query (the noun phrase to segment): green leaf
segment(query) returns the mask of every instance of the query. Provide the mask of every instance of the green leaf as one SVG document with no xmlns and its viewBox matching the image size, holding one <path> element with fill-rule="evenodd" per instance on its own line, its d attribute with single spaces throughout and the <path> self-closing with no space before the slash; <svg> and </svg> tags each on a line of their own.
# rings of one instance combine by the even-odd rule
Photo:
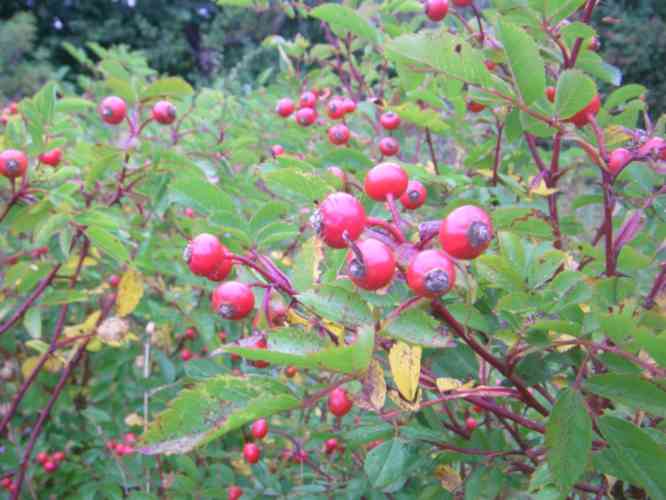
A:
<svg viewBox="0 0 666 500">
<path fill-rule="evenodd" d="M 398 340 L 402 340 L 411 344 L 434 348 L 438 348 L 445 347 L 448 343 L 448 338 L 438 330 L 439 322 L 434 318 L 421 309 L 412 308 L 405 311 L 384 325 L 381 334 Z"/>
<path fill-rule="evenodd" d="M 609 445 L 608 449 L 617 464 L 621 464 L 623 474 L 632 478 L 632 481 L 646 489 L 649 496 L 654 499 L 666 498 L 666 452 L 664 448 L 653 441 L 649 435 L 628 421 L 613 416 L 604 416 L 598 419 L 599 428 Z"/>
<path fill-rule="evenodd" d="M 310 203 L 321 200 L 334 189 L 325 180 L 316 174 L 302 172 L 294 168 L 288 168 L 269 172 L 263 175 L 267 184 L 271 186 L 271 190 L 279 194 L 283 194 L 287 197 L 302 202 Z"/>
<path fill-rule="evenodd" d="M 565 26 L 560 30 L 560 34 L 564 40 L 565 44 L 569 47 L 572 47 L 578 37 L 579 38 L 586 40 L 596 37 L 597 33 L 590 25 L 580 22 L 573 22 Z"/>
<path fill-rule="evenodd" d="M 316 237 L 312 237 L 305 242 L 300 248 L 294 259 L 294 264 L 291 275 L 293 285 L 296 290 L 310 290 L 315 282 L 315 278 L 318 274 L 318 269 L 321 255 L 321 247 Z"/>
<path fill-rule="evenodd" d="M 296 408 L 301 403 L 291 392 L 287 386 L 271 377 L 248 375 L 241 377 L 235 377 L 228 375 L 221 375 L 196 384 L 190 389 L 185 389 L 170 403 L 168 408 L 157 416 L 143 436 L 140 452 L 148 455 L 184 453 L 210 442 L 228 432 L 241 427 L 257 419 Z"/>
<path fill-rule="evenodd" d="M 141 94 L 141 100 L 147 100 L 162 97 L 169 97 L 179 99 L 192 95 L 194 91 L 190 84 L 181 78 L 179 77 L 169 77 L 157 80 L 148 86 Z"/>
<path fill-rule="evenodd" d="M 86 112 L 96 107 L 95 103 L 89 100 L 80 98 L 72 97 L 68 97 L 57 100 L 55 104 L 55 108 L 56 112 L 71 113 L 81 113 Z"/>
<path fill-rule="evenodd" d="M 364 469 L 370 483 L 373 487 L 380 490 L 386 488 L 397 481 L 404 475 L 408 457 L 407 449 L 403 441 L 396 439 L 392 439 L 381 444 L 370 451 L 365 458 Z"/>
<path fill-rule="evenodd" d="M 546 425 L 545 443 L 547 450 L 547 458 L 549 467 L 552 472 L 552 476 L 562 492 L 569 492 L 585 471 L 587 460 L 592 444 L 592 422 L 580 392 L 574 389 L 566 388 L 560 393 Z"/>
<path fill-rule="evenodd" d="M 639 329 L 635 334 L 635 340 L 642 348 L 646 350 L 651 357 L 661 366 L 666 368 L 666 332 L 663 332 L 658 335 L 655 335 L 643 329 Z"/>
<path fill-rule="evenodd" d="M 502 489 L 505 476 L 500 469 L 487 467 L 482 466 L 476 469 L 465 482 L 465 500 L 490 499 L 494 499 L 498 497 Z"/>
<path fill-rule="evenodd" d="M 477 309 L 474 306 L 461 303 L 456 303 L 447 305 L 449 311 L 458 322 L 471 329 L 480 331 L 490 333 L 495 322 L 491 322 L 489 318 L 485 316 Z"/>
<path fill-rule="evenodd" d="M 299 368 L 320 369 L 342 373 L 360 373 L 366 370 L 370 362 L 374 345 L 374 329 L 367 327 L 361 329 L 355 342 L 351 345 L 344 345 L 338 346 L 314 333 L 291 328 L 280 329 L 269 334 L 267 349 L 260 349 L 244 347 L 224 346 L 223 351 L 237 354 L 251 360 L 261 360 L 283 365 L 292 365 Z"/>
<path fill-rule="evenodd" d="M 356 293 L 350 291 L 340 287 L 332 286 L 325 286 L 317 291 L 309 291 L 299 295 L 296 297 L 298 301 L 312 309 L 323 318 L 352 326 L 357 326 L 364 323 L 368 324 L 372 322 L 372 317 L 367 306 Z"/>
<path fill-rule="evenodd" d="M 564 262 L 566 256 L 563 252 L 556 250 L 552 250 L 541 255 L 533 259 L 529 266 L 528 273 L 528 283 L 531 288 L 536 288 L 544 284 Z"/>
<path fill-rule="evenodd" d="M 521 28 L 501 18 L 497 26 L 499 40 L 503 45 L 507 55 L 508 63 L 515 80 L 524 103 L 529 105 L 544 96 L 546 83 L 544 63 L 540 55 L 538 47 L 533 39 Z"/>
<path fill-rule="evenodd" d="M 579 70 L 573 69 L 565 71 L 561 74 L 557 84 L 555 107 L 556 111 L 561 118 L 569 118 L 587 106 L 597 93 L 597 89 L 593 80 Z"/>
<path fill-rule="evenodd" d="M 100 227 L 88 227 L 86 230 L 86 234 L 93 244 L 114 259 L 122 263 L 129 261 L 130 256 L 128 251 L 120 240 L 115 236 L 106 230 Z"/>
<path fill-rule="evenodd" d="M 327 3 L 319 6 L 310 11 L 311 16 L 326 22 L 330 24 L 333 28 L 350 32 L 360 37 L 373 43 L 379 43 L 379 35 L 376 29 L 364 18 L 355 10 L 343 5 L 331 3 Z"/>
<path fill-rule="evenodd" d="M 584 4 L 586 0 L 552 0 L 547 3 L 547 16 L 553 18 L 549 21 L 554 24 L 565 19 L 574 13 Z"/>
<path fill-rule="evenodd" d="M 643 410 L 656 416 L 666 417 L 666 392 L 655 384 L 646 380 L 639 376 L 627 374 L 608 373 L 591 377 L 584 384 L 585 389 L 616 402 L 635 408 Z"/>
<path fill-rule="evenodd" d="M 36 339 L 41 338 L 42 332 L 42 318 L 41 309 L 38 307 L 31 307 L 27 312 L 23 320 L 23 324 L 25 328 L 28 332 L 31 338 Z"/>
<path fill-rule="evenodd" d="M 229 212 L 233 212 L 235 208 L 232 198 L 226 193 L 213 184 L 200 177 L 191 174 L 189 175 L 183 175 L 173 180 L 170 185 L 170 190 L 184 198 L 188 201 L 190 206 L 200 213 L 210 213 L 216 211 Z"/>
<path fill-rule="evenodd" d="M 606 110 L 610 110 L 627 102 L 645 95 L 647 91 L 645 86 L 637 84 L 627 84 L 613 91 L 605 100 L 604 107 Z"/>
</svg>

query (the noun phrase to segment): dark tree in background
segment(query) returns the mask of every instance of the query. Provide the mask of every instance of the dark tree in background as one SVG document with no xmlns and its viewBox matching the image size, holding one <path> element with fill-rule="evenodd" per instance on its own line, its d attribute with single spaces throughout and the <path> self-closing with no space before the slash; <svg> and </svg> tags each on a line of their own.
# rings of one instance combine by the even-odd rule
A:
<svg viewBox="0 0 666 500">
<path fill-rule="evenodd" d="M 39 49 L 40 60 L 48 61 L 56 68 L 67 67 L 74 72 L 78 70 L 76 63 L 62 47 L 64 41 L 80 48 L 90 41 L 105 46 L 125 44 L 135 50 L 141 50 L 146 54 L 149 64 L 161 73 L 179 74 L 193 82 L 210 81 L 222 72 L 253 59 L 253 63 L 239 73 L 239 77 L 250 82 L 270 64 L 277 64 L 274 50 L 260 47 L 262 41 L 271 34 L 278 33 L 288 38 L 300 32 L 316 40 L 318 24 L 297 19 L 291 19 L 278 7 L 265 10 L 257 16 L 247 16 L 247 12 L 233 7 L 220 7 L 214 1 L 200 0 L 108 0 L 91 2 L 87 0 L 3 0 L 0 4 L 0 37 L 3 32 L 11 39 L 16 39 L 16 31 L 23 33 L 15 47 L 14 54 L 7 54 L 9 47 L 0 48 L 0 68 L 5 63 L 14 64 L 19 51 L 21 61 L 34 62 L 34 48 Z M 16 78 L 14 85 L 0 84 L 0 94 L 10 98 L 29 94 L 35 90 L 35 85 L 20 89 L 21 79 Z M 29 13 L 35 17 L 22 16 L 18 19 L 14 17 L 17 13 Z"/>
</svg>

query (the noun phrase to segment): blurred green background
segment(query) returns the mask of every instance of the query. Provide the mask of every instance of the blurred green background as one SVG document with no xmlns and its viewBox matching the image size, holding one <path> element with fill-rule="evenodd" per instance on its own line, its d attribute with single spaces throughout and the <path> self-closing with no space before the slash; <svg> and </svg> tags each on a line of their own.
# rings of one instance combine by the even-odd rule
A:
<svg viewBox="0 0 666 500">
<path fill-rule="evenodd" d="M 0 6 L 0 101 L 19 98 L 33 93 L 47 78 L 55 76 L 73 82 L 81 68 L 63 47 L 63 41 L 79 47 L 88 42 L 96 42 L 103 46 L 122 44 L 144 52 L 150 65 L 162 73 L 181 75 L 194 84 L 221 85 L 237 89 L 252 85 L 260 74 L 270 74 L 270 68 L 279 64 L 275 51 L 260 44 L 268 35 L 276 33 L 288 39 L 299 32 L 315 43 L 320 36 L 318 23 L 289 17 L 276 1 L 255 16 L 234 7 L 219 7 L 215 1 L 197 0 L 2 0 Z M 666 0 L 602 0 L 596 10 L 594 23 L 601 35 L 602 53 L 607 61 L 622 68 L 625 83 L 641 83 L 649 88 L 648 98 L 656 116 L 666 111 Z M 476 0 L 484 6 L 489 0 Z M 321 1 L 305 2 L 315 4 Z"/>
</svg>

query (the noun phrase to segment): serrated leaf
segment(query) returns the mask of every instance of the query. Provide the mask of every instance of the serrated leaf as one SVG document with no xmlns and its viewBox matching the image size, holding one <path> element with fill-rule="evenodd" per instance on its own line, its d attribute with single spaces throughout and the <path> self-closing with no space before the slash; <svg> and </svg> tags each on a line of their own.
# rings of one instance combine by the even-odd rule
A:
<svg viewBox="0 0 666 500">
<path fill-rule="evenodd" d="M 226 193 L 213 184 L 200 177 L 191 174 L 187 176 L 183 175 L 173 180 L 170 184 L 170 190 L 182 196 L 187 200 L 189 205 L 199 213 L 206 214 L 217 211 L 222 212 L 233 212 L 235 208 L 232 198 Z"/>
<path fill-rule="evenodd" d="M 326 22 L 335 28 L 350 32 L 370 42 L 375 43 L 379 42 L 379 35 L 374 26 L 373 26 L 355 10 L 343 5 L 332 3 L 327 3 L 318 6 L 310 11 L 311 16 Z"/>
<path fill-rule="evenodd" d="M 130 257 L 129 252 L 118 238 L 106 230 L 99 227 L 88 227 L 86 230 L 86 234 L 94 245 L 114 259 L 122 263 L 124 263 L 128 261 Z"/>
<path fill-rule="evenodd" d="M 395 339 L 404 341 L 409 343 L 426 347 L 438 348 L 445 347 L 448 343 L 448 338 L 443 335 L 439 330 L 440 323 L 431 315 L 420 309 L 413 308 L 405 311 L 396 317 L 382 325 L 381 334 Z"/>
<path fill-rule="evenodd" d="M 196 384 L 190 389 L 185 389 L 173 400 L 169 403 L 169 407 L 155 418 L 141 439 L 142 444 L 138 451 L 147 455 L 184 453 L 210 442 L 228 432 L 239 428 L 254 420 L 298 407 L 300 402 L 291 392 L 287 386 L 271 377 L 252 375 L 237 377 L 221 375 Z"/>
<path fill-rule="evenodd" d="M 608 373 L 590 377 L 584 384 L 585 389 L 589 391 L 614 401 L 634 408 L 643 410 L 656 416 L 666 417 L 666 392 L 655 384 L 636 375 L 615 373 Z"/>
<path fill-rule="evenodd" d="M 302 245 L 294 258 L 294 264 L 291 276 L 293 285 L 296 290 L 310 290 L 319 278 L 319 267 L 324 258 L 323 249 L 323 244 L 320 238 L 313 236 Z"/>
<path fill-rule="evenodd" d="M 580 70 L 572 69 L 565 71 L 561 74 L 557 84 L 555 104 L 556 111 L 561 118 L 569 118 L 587 106 L 597 93 L 596 83 Z"/>
<path fill-rule="evenodd" d="M 130 268 L 122 275 L 118 288 L 118 293 L 116 303 L 116 312 L 118 316 L 123 317 L 132 313 L 142 298 L 144 291 L 143 276 L 136 270 Z"/>
<path fill-rule="evenodd" d="M 513 75 L 524 103 L 528 105 L 543 97 L 545 90 L 546 83 L 544 62 L 540 55 L 538 47 L 533 39 L 521 28 L 501 17 L 497 26 L 499 40 L 503 45 L 507 55 L 509 67 Z"/>
<path fill-rule="evenodd" d="M 386 488 L 397 481 L 404 475 L 408 458 L 408 453 L 405 445 L 400 439 L 392 439 L 381 444 L 370 451 L 365 458 L 364 469 L 368 479 L 374 488 L 381 489 Z"/>
<path fill-rule="evenodd" d="M 343 373 L 359 373 L 366 370 L 370 362 L 374 345 L 374 331 L 371 327 L 360 328 L 356 341 L 350 345 L 336 345 L 329 340 L 324 339 L 312 332 L 307 332 L 294 328 L 285 328 L 273 331 L 267 336 L 267 349 L 257 349 L 250 346 L 240 346 L 228 345 L 223 347 L 220 351 L 234 353 L 251 360 L 261 360 L 283 365 L 290 365 L 300 368 L 306 368 L 331 371 Z"/>
<path fill-rule="evenodd" d="M 401 341 L 397 341 L 392 347 L 389 353 L 389 362 L 392 375 L 402 397 L 408 401 L 414 401 L 418 390 L 421 364 L 421 356 L 422 350 L 420 346 L 413 346 Z"/>
<path fill-rule="evenodd" d="M 319 315 L 324 318 L 347 325 L 356 326 L 363 323 L 367 324 L 372 322 L 372 317 L 367 306 L 356 293 L 340 287 L 332 286 L 323 286 L 317 291 L 309 291 L 299 295 L 296 297 L 299 302 L 311 308 Z"/>
<path fill-rule="evenodd" d="M 609 443 L 608 451 L 614 459 L 615 463 L 620 465 L 624 476 L 632 478 L 632 481 L 646 489 L 649 496 L 654 499 L 666 498 L 666 476 L 664 472 L 666 468 L 666 452 L 663 447 L 659 445 L 645 432 L 626 420 L 610 416 L 603 416 L 598 419 L 599 427 L 604 437 Z"/>
<path fill-rule="evenodd" d="M 584 472 L 587 465 L 587 458 L 592 446 L 592 422 L 580 393 L 576 390 L 567 388 L 561 392 L 546 425 L 545 443 L 547 450 L 547 458 L 549 467 L 553 474 L 553 478 L 562 492 L 568 493 Z M 573 461 L 572 457 L 577 457 Z"/>
</svg>

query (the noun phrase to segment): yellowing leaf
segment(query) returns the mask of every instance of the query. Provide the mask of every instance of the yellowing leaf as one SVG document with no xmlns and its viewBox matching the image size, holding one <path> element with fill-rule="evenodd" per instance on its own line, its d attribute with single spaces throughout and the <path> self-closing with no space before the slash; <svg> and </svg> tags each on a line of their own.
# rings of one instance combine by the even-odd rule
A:
<svg viewBox="0 0 666 500">
<path fill-rule="evenodd" d="M 22 362 L 21 369 L 24 378 L 28 378 L 36 366 L 41 356 L 32 356 L 27 358 Z M 61 360 L 56 357 L 52 357 L 50 356 L 47 360 L 44 365 L 44 369 L 49 372 L 54 373 L 58 372 L 62 368 L 63 364 Z"/>
<path fill-rule="evenodd" d="M 549 334 L 554 341 L 561 341 L 559 342 L 576 340 L 576 337 L 569 335 L 565 334 L 557 335 L 555 331 L 550 331 Z M 577 345 L 572 343 L 572 344 L 556 346 L 556 350 L 559 352 L 565 352 L 572 349 Z"/>
<path fill-rule="evenodd" d="M 414 412 L 419 411 L 420 407 L 421 397 L 421 393 L 420 388 L 417 392 L 415 399 L 411 402 L 405 400 L 397 390 L 392 389 L 388 393 L 391 400 L 400 408 L 407 411 Z"/>
<path fill-rule="evenodd" d="M 556 189 L 547 187 L 544 180 L 542 179 L 539 184 L 536 188 L 530 190 L 530 194 L 534 194 L 545 197 L 553 194 L 559 191 Z"/>
<path fill-rule="evenodd" d="M 33 339 L 26 342 L 25 343 L 26 346 L 40 353 L 44 353 L 48 351 L 50 346 L 45 342 L 37 339 Z"/>
<path fill-rule="evenodd" d="M 489 169 L 479 169 L 475 170 L 475 173 L 480 175 L 483 177 L 488 178 L 492 178 L 493 176 L 493 171 Z"/>
<path fill-rule="evenodd" d="M 291 325 L 301 325 L 309 329 L 310 325 L 308 320 L 299 315 L 293 308 L 289 308 L 287 312 L 287 323 Z"/>
<path fill-rule="evenodd" d="M 332 321 L 326 319 L 322 319 L 321 323 L 329 330 L 338 337 L 340 337 L 344 332 L 344 326 L 341 325 Z"/>
<path fill-rule="evenodd" d="M 128 415 L 127 415 L 124 420 L 126 425 L 131 427 L 138 426 L 142 426 L 144 425 L 144 421 L 143 417 L 142 417 L 136 413 L 132 413 Z"/>
<path fill-rule="evenodd" d="M 384 376 L 384 370 L 377 360 L 372 360 L 366 373 L 362 380 L 362 389 L 355 399 L 355 404 L 364 409 L 371 411 L 378 411 L 382 409 L 385 403 L 387 390 L 386 382 Z"/>
<path fill-rule="evenodd" d="M 591 312 L 590 311 L 590 306 L 587 304 L 579 304 L 579 308 L 580 308 L 582 312 L 587 313 Z"/>
<path fill-rule="evenodd" d="M 445 392 L 455 390 L 461 388 L 463 385 L 461 381 L 457 379 L 445 377 L 441 377 L 436 379 L 436 383 L 437 389 L 441 392 Z"/>
<path fill-rule="evenodd" d="M 139 303 L 143 295 L 144 291 L 143 278 L 141 274 L 135 270 L 130 268 L 123 275 L 119 284 L 118 291 L 118 296 L 116 304 L 116 312 L 118 316 L 123 317 L 133 312 L 136 307 Z"/>
<path fill-rule="evenodd" d="M 462 484 L 462 480 L 460 476 L 456 470 L 451 466 L 442 464 L 435 468 L 435 476 L 440 480 L 442 487 L 451 493 L 460 488 Z"/>
<path fill-rule="evenodd" d="M 101 314 L 101 311 L 96 311 L 88 316 L 84 322 L 80 324 L 67 327 L 64 330 L 64 337 L 78 337 L 92 333 L 98 321 Z"/>
<path fill-rule="evenodd" d="M 97 328 L 98 337 L 102 342 L 113 347 L 119 347 L 133 340 L 139 340 L 136 336 L 129 332 L 129 325 L 128 321 L 118 317 L 112 317 L 107 319 Z"/>
<path fill-rule="evenodd" d="M 403 341 L 399 341 L 394 344 L 389 353 L 389 362 L 392 375 L 400 393 L 405 400 L 414 402 L 419 385 L 419 381 L 422 349 L 420 346 L 411 346 Z"/>
</svg>

